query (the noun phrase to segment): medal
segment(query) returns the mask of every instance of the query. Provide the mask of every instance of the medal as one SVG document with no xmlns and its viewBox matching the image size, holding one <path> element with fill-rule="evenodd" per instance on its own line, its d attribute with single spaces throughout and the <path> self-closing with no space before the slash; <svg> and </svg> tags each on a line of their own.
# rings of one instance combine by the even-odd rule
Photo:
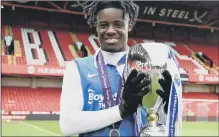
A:
<svg viewBox="0 0 219 137">
<path fill-rule="evenodd" d="M 119 127 L 121 123 L 121 121 L 120 121 L 116 123 L 110 126 L 109 125 L 110 130 L 109 135 L 111 137 L 120 137 L 120 134 Z"/>
<path fill-rule="evenodd" d="M 109 136 L 112 137 L 119 137 L 120 135 L 120 133 L 118 129 L 111 129 L 109 133 Z"/>
</svg>

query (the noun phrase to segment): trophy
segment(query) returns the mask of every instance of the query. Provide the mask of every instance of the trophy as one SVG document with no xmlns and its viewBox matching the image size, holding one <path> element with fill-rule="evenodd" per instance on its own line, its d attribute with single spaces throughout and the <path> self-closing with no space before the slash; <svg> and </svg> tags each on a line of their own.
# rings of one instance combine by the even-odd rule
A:
<svg viewBox="0 0 219 137">
<path fill-rule="evenodd" d="M 133 69 L 135 69 L 140 73 L 145 73 L 147 77 L 151 80 L 152 84 L 149 86 L 151 86 L 151 90 L 148 94 L 144 96 L 143 101 L 143 106 L 147 107 L 146 108 L 147 114 L 146 120 L 147 118 L 147 124 L 143 126 L 143 127 L 140 131 L 139 137 L 140 136 L 165 136 L 165 126 L 159 123 L 159 116 L 158 111 L 163 104 L 162 102 L 162 98 L 157 95 L 156 90 L 161 88 L 158 82 L 158 78 L 162 78 L 162 73 L 167 67 L 167 63 L 166 65 L 165 60 L 160 59 L 151 57 L 148 53 L 146 49 L 150 47 L 144 46 L 143 44 L 138 44 L 129 48 L 125 71 L 125 77 L 127 78 L 130 73 Z M 144 107 L 140 106 L 140 107 L 145 109 Z"/>
</svg>

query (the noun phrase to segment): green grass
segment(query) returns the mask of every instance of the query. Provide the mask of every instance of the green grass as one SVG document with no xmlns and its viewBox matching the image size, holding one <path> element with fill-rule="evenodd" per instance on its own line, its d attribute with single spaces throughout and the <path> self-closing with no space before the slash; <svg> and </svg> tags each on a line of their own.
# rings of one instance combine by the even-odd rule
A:
<svg viewBox="0 0 219 137">
<path fill-rule="evenodd" d="M 61 130 L 60 130 L 58 121 L 12 121 L 10 122 L 2 122 L 2 135 L 5 136 L 60 136 L 62 135 Z"/>
<path fill-rule="evenodd" d="M 61 130 L 60 130 L 58 121 L 16 121 L 13 121 L 9 122 L 2 122 L 2 136 L 62 136 Z M 218 131 L 218 123 L 216 122 L 185 122 L 184 120 L 183 125 L 183 136 L 219 136 Z"/>
<path fill-rule="evenodd" d="M 219 136 L 219 127 L 217 122 L 183 122 L 183 129 L 182 129 L 184 137 L 185 136 Z"/>
</svg>

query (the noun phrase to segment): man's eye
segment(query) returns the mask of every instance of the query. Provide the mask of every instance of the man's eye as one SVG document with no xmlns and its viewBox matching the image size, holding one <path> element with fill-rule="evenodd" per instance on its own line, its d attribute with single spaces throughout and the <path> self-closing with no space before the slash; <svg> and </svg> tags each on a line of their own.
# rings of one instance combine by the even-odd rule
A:
<svg viewBox="0 0 219 137">
<path fill-rule="evenodd" d="M 105 24 L 100 24 L 99 27 L 104 28 L 105 28 L 109 25 Z"/>
<path fill-rule="evenodd" d="M 118 23 L 116 24 L 115 25 L 115 26 L 120 28 L 124 26 L 122 25 L 124 24 Z"/>
</svg>

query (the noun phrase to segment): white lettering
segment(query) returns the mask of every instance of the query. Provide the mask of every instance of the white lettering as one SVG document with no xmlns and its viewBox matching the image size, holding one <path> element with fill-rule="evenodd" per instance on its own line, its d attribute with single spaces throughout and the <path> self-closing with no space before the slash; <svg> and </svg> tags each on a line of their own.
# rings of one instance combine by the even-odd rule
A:
<svg viewBox="0 0 219 137">
<path fill-rule="evenodd" d="M 150 7 L 148 10 L 148 15 L 154 15 L 155 11 L 156 11 L 156 7 Z"/>
<path fill-rule="evenodd" d="M 44 65 L 46 62 L 46 60 L 44 52 L 42 48 L 40 47 L 41 43 L 38 33 L 38 32 L 33 29 L 31 29 L 21 28 L 21 30 L 24 48 L 26 56 L 25 56 L 27 60 L 27 64 L 30 65 Z M 28 34 L 32 36 L 33 36 L 33 42 L 30 42 L 28 36 Z M 33 52 L 37 54 L 38 58 L 34 58 L 34 56 L 32 50 L 34 50 L 37 52 Z"/>
<path fill-rule="evenodd" d="M 39 112 L 33 111 L 32 114 L 41 114 L 41 112 Z"/>
<path fill-rule="evenodd" d="M 143 14 L 146 14 L 148 7 L 149 6 L 146 6 L 143 12 Z"/>
<path fill-rule="evenodd" d="M 100 96 L 98 95 L 94 95 L 94 100 L 99 100 L 100 98 Z"/>
<path fill-rule="evenodd" d="M 93 103 L 93 99 L 94 101 L 103 102 L 104 97 L 100 94 L 88 93 L 89 102 L 91 102 L 89 104 Z"/>
<path fill-rule="evenodd" d="M 216 76 L 208 77 L 208 75 L 205 79 L 208 81 L 214 82 L 219 81 L 219 77 L 214 77 Z"/>
<path fill-rule="evenodd" d="M 95 101 L 98 101 L 99 103 L 103 103 L 104 97 L 102 94 L 95 94 L 93 90 L 91 89 L 89 89 L 88 92 L 88 104 L 92 104 L 94 100 Z M 114 94 L 113 95 L 113 100 L 116 100 L 117 93 L 116 93 Z"/>
<path fill-rule="evenodd" d="M 189 19 L 189 12 L 187 12 L 183 10 L 178 10 L 168 9 L 162 8 L 160 11 L 159 16 L 162 16 L 174 18 L 185 19 L 185 20 Z"/>
<path fill-rule="evenodd" d="M 13 115 L 15 114 L 19 115 L 23 115 L 30 114 L 30 111 L 11 111 L 12 116 Z"/>
<path fill-rule="evenodd" d="M 189 19 L 189 12 L 186 12 L 186 16 L 185 14 L 184 19 Z"/>
<path fill-rule="evenodd" d="M 48 68 L 44 68 L 46 67 L 42 68 L 38 68 L 38 73 L 46 74 L 50 73 L 48 74 L 60 74 L 60 75 L 64 74 L 64 69 Z"/>
<path fill-rule="evenodd" d="M 99 102 L 103 102 L 104 97 L 101 95 L 100 98 Z"/>
<path fill-rule="evenodd" d="M 150 7 L 146 6 L 143 12 L 143 14 L 154 15 L 156 11 L 156 7 Z"/>
<path fill-rule="evenodd" d="M 89 100 L 93 100 L 94 93 L 88 93 L 89 95 Z"/>
<path fill-rule="evenodd" d="M 98 103 L 99 107 L 100 108 L 105 109 L 105 104 L 103 103 Z"/>
<path fill-rule="evenodd" d="M 184 17 L 185 13 L 185 11 L 183 10 L 179 12 L 178 17 L 178 18 L 182 19 Z"/>
<path fill-rule="evenodd" d="M 137 61 L 136 64 L 138 66 L 143 67 L 143 63 L 141 61 Z"/>
<path fill-rule="evenodd" d="M 172 18 L 176 18 L 179 12 L 179 10 L 174 10 L 172 16 Z"/>
<path fill-rule="evenodd" d="M 165 15 L 166 9 L 164 7 L 162 10 L 161 8 L 161 12 L 160 10 L 159 16 L 164 16 Z"/>
<path fill-rule="evenodd" d="M 171 13 L 173 10 L 174 9 L 168 9 L 167 17 L 169 17 Z"/>
</svg>

